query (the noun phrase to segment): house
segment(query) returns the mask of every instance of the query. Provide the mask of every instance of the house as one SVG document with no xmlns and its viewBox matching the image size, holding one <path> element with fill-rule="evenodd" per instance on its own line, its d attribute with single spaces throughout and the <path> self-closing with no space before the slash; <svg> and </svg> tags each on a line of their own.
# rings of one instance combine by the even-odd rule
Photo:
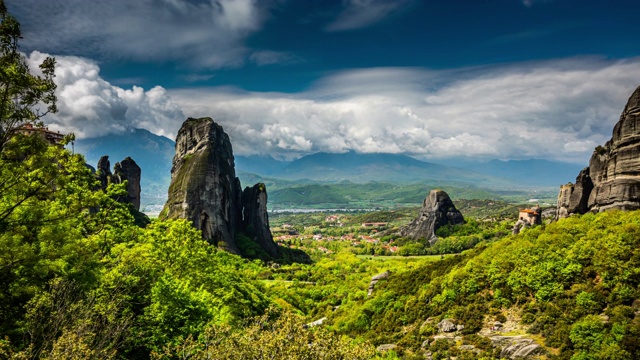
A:
<svg viewBox="0 0 640 360">
<path fill-rule="evenodd" d="M 28 123 L 15 130 L 17 132 L 29 136 L 39 136 L 46 141 L 52 145 L 63 146 L 64 135 L 59 132 L 52 131 L 47 128 L 49 127 L 34 127 L 32 124 Z"/>
<path fill-rule="evenodd" d="M 518 218 L 529 226 L 538 225 L 542 224 L 541 217 L 541 210 L 539 206 L 537 206 L 531 209 L 523 209 L 519 211 Z"/>
</svg>

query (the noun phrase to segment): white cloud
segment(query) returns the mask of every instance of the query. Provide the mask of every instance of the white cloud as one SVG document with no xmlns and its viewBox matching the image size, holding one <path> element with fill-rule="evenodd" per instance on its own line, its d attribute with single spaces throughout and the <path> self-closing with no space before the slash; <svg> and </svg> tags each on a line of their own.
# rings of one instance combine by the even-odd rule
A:
<svg viewBox="0 0 640 360">
<path fill-rule="evenodd" d="M 252 93 L 226 88 L 168 90 L 172 97 L 189 116 L 213 116 L 230 135 L 236 154 L 266 153 L 279 156 L 320 151 L 341 152 L 351 149 L 361 152 L 409 153 L 424 158 L 459 156 L 478 156 L 504 158 L 545 158 L 585 163 L 595 146 L 609 139 L 626 101 L 640 80 L 640 59 L 614 61 L 595 58 L 575 58 L 560 60 L 442 71 L 392 68 L 357 70 L 338 73 L 320 81 L 311 90 L 297 94 L 267 93 Z"/>
<path fill-rule="evenodd" d="M 79 55 L 94 58 L 146 61 L 174 61 L 196 68 L 213 68 L 240 66 L 251 52 L 243 44 L 245 38 L 260 27 L 264 16 L 257 0 L 222 0 L 200 1 L 174 0 L 121 0 L 99 1 L 73 0 L 8 0 L 9 6 L 23 24 L 24 38 L 22 45 L 28 48 L 48 52 Z"/>
<path fill-rule="evenodd" d="M 185 118 L 180 107 L 171 100 L 164 89 L 158 86 L 146 91 L 140 87 L 134 86 L 130 89 L 125 89 L 112 85 L 99 76 L 100 69 L 96 63 L 87 59 L 76 57 L 56 56 L 55 81 L 57 85 L 58 113 L 46 115 L 45 122 L 54 130 L 64 132 L 74 132 L 78 138 L 94 137 L 114 133 L 122 132 L 132 128 L 144 128 L 159 135 L 174 136 L 168 129 L 177 129 Z M 36 69 L 48 54 L 33 51 L 27 59 L 30 69 Z"/>
<path fill-rule="evenodd" d="M 326 31 L 342 31 L 358 29 L 371 25 L 385 18 L 395 11 L 410 4 L 411 0 L 346 0 L 342 11 L 335 20 L 326 26 Z"/>
<path fill-rule="evenodd" d="M 507 159 L 544 158 L 585 163 L 595 146 L 608 140 L 628 98 L 640 80 L 640 58 L 617 61 L 594 58 L 580 58 L 441 71 L 432 71 L 415 68 L 387 68 L 344 71 L 325 78 L 308 91 L 296 94 L 272 93 L 253 93 L 231 88 L 193 88 L 166 90 L 160 86 L 146 90 L 136 86 L 127 89 L 112 85 L 100 77 L 100 70 L 96 63 L 84 58 L 57 56 L 56 78 L 59 112 L 48 116 L 46 120 L 54 130 L 73 131 L 80 137 L 93 137 L 139 127 L 173 138 L 186 117 L 212 116 L 230 134 L 236 155 L 264 153 L 287 158 L 318 151 L 339 152 L 343 151 L 405 153 L 424 158 L 475 156 Z M 47 54 L 33 52 L 27 59 L 34 70 Z"/>
</svg>

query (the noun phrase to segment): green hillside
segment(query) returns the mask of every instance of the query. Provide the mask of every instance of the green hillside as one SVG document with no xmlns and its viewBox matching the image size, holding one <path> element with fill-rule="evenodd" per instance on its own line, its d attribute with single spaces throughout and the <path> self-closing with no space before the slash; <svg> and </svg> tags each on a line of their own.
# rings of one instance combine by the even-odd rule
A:
<svg viewBox="0 0 640 360">
<path fill-rule="evenodd" d="M 443 359 L 453 356 L 466 359 L 497 358 L 501 351 L 490 344 L 493 336 L 517 336 L 534 341 L 549 359 L 638 359 L 640 353 L 640 211 L 630 212 L 612 212 L 568 218 L 545 226 L 534 227 L 516 236 L 510 235 L 496 241 L 482 242 L 473 249 L 457 255 L 442 258 L 418 257 L 380 262 L 374 258 L 357 258 L 347 252 L 341 252 L 331 259 L 324 259 L 312 266 L 278 270 L 283 273 L 314 284 L 294 287 L 270 287 L 270 293 L 313 318 L 328 317 L 327 326 L 339 333 L 372 342 L 376 345 L 396 344 L 395 352 L 406 359 L 430 351 L 434 358 Z M 465 327 L 456 333 L 460 340 L 449 340 L 435 326 L 445 318 Z M 371 275 L 390 269 L 391 277 L 377 284 L 372 296 L 365 296 Z M 491 329 L 498 320 L 504 328 Z"/>
<path fill-rule="evenodd" d="M 408 206 L 419 206 L 431 189 L 438 188 L 445 190 L 454 199 L 502 199 L 517 202 L 524 202 L 533 197 L 539 197 L 543 200 L 552 201 L 556 196 L 556 190 L 539 192 L 527 191 L 521 191 L 503 192 L 461 184 L 438 182 L 425 182 L 409 184 L 396 184 L 381 182 L 371 182 L 358 184 L 346 181 L 333 184 L 322 184 L 297 185 L 289 183 L 286 187 L 278 187 L 275 183 L 277 190 L 269 190 L 269 205 L 270 209 L 289 208 L 354 208 L 367 209 L 385 207 Z"/>
</svg>

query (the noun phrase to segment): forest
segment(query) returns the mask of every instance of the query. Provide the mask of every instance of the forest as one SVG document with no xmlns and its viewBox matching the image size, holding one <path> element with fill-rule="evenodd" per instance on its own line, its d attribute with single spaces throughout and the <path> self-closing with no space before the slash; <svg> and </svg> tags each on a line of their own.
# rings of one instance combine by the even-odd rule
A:
<svg viewBox="0 0 640 360">
<path fill-rule="evenodd" d="M 29 69 L 19 48 L 20 26 L 0 0 L 1 36 L 0 101 L 0 359 L 425 359 L 492 359 L 501 357 L 501 348 L 492 345 L 491 335 L 522 336 L 540 345 L 540 359 L 640 359 L 640 212 L 611 212 L 576 216 L 528 229 L 517 235 L 510 234 L 505 221 L 483 222 L 480 202 L 469 208 L 466 225 L 442 229 L 438 234 L 449 247 L 427 252 L 431 256 L 367 256 L 367 250 L 336 242 L 331 253 L 311 253 L 311 263 L 246 258 L 221 251 L 201 239 L 203 235 L 186 220 L 154 221 L 143 227 L 136 224 L 131 206 L 119 200 L 127 193 L 123 184 L 111 184 L 103 192 L 82 155 L 18 130 L 27 123 L 42 129 L 42 117 L 55 110 L 55 59 L 47 58 L 38 69 Z M 456 337 L 443 337 L 437 325 L 447 318 L 457 326 Z M 371 277 L 386 271 L 390 274 L 368 294 Z M 389 213 L 370 213 L 353 220 L 386 220 Z M 498 203 L 495 214 L 501 214 L 508 205 Z M 324 318 L 321 325 L 311 327 L 310 322 Z M 496 331 L 497 321 L 505 329 Z M 72 134 L 64 142 L 73 142 Z"/>
</svg>

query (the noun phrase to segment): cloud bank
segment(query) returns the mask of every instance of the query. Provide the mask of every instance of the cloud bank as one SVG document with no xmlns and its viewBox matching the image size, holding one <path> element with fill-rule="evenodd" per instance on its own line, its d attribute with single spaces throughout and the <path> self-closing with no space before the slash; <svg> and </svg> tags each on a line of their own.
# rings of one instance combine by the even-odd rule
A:
<svg viewBox="0 0 640 360">
<path fill-rule="evenodd" d="M 443 71 L 430 71 L 422 69 L 386 68 L 346 71 L 325 78 L 308 91 L 296 94 L 242 92 L 236 89 L 220 88 L 170 90 L 170 94 L 188 116 L 213 116 L 232 137 L 235 153 L 252 154 L 262 153 L 288 157 L 319 151 L 342 152 L 352 149 L 361 152 L 409 153 L 422 158 L 439 158 L 459 156 L 475 156 L 506 159 L 543 158 L 585 163 L 595 146 L 607 141 L 628 97 L 640 80 L 640 59 L 617 61 L 593 58 L 579 58 Z"/>
<path fill-rule="evenodd" d="M 121 0 L 99 1 L 73 0 L 9 0 L 10 9 L 16 13 L 26 31 L 23 46 L 41 51 L 77 55 L 94 58 L 145 61 L 174 61 L 195 68 L 216 68 L 240 66 L 251 52 L 243 44 L 245 38 L 261 26 L 264 15 L 256 0 L 225 0 L 203 1 L 168 0 Z"/>
<path fill-rule="evenodd" d="M 319 81 L 307 91 L 294 94 L 248 92 L 233 88 L 188 88 L 167 90 L 159 86 L 148 90 L 136 86 L 126 89 L 113 85 L 101 78 L 97 64 L 84 58 L 58 56 L 56 76 L 59 113 L 46 116 L 46 122 L 55 130 L 74 133 L 81 138 L 122 132 L 132 128 L 143 128 L 172 139 L 186 117 L 212 116 L 231 136 L 235 153 L 240 155 L 269 154 L 282 158 L 291 158 L 318 151 L 341 152 L 352 150 L 365 153 L 406 153 L 421 158 L 474 157 L 511 159 L 541 158 L 584 163 L 595 147 L 609 139 L 627 99 L 638 84 L 640 77 L 640 59 L 612 60 L 597 58 L 580 58 L 461 69 L 432 71 L 418 68 L 380 68 L 353 70 L 336 73 Z M 47 54 L 33 52 L 28 58 L 29 66 L 34 70 Z"/>
<path fill-rule="evenodd" d="M 55 81 L 57 85 L 58 113 L 46 115 L 45 121 L 51 129 L 63 132 L 74 132 L 78 138 L 87 138 L 122 132 L 135 128 L 144 128 L 159 135 L 175 136 L 166 129 L 174 129 L 180 126 L 185 117 L 181 108 L 169 98 L 165 89 L 159 86 L 146 91 L 140 87 L 134 86 L 130 89 L 125 89 L 113 85 L 98 76 L 100 69 L 96 63 L 87 59 L 76 57 L 56 56 Z M 34 50 L 27 59 L 30 69 L 38 69 L 38 65 L 49 55 Z"/>
</svg>

